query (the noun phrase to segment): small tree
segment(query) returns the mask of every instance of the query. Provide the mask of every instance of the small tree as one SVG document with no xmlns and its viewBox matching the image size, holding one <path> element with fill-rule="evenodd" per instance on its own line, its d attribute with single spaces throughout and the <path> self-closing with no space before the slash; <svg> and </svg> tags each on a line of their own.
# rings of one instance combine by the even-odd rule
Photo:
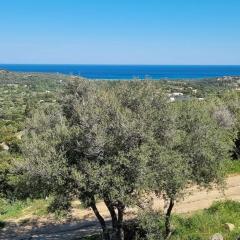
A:
<svg viewBox="0 0 240 240">
<path fill-rule="evenodd" d="M 238 134 L 236 140 L 235 139 L 235 144 L 232 155 L 233 159 L 238 160 L 240 159 L 240 93 L 234 90 L 235 91 L 228 91 L 221 95 L 221 99 L 228 108 L 228 109 L 230 112 L 235 118 L 235 128 Z"/>
<path fill-rule="evenodd" d="M 174 206 L 174 202 L 179 198 L 184 196 L 184 191 L 189 184 L 196 184 L 202 187 L 209 187 L 213 184 L 219 184 L 223 182 L 225 161 L 229 158 L 229 153 L 233 146 L 234 135 L 233 126 L 233 122 L 230 124 L 223 125 L 224 120 L 221 118 L 222 114 L 221 109 L 224 109 L 223 115 L 232 118 L 226 107 L 218 104 L 213 101 L 207 102 L 202 102 L 191 100 L 183 102 L 179 102 L 168 105 L 164 112 L 159 109 L 151 109 L 151 114 L 152 118 L 148 118 L 152 127 L 154 137 L 150 149 L 147 153 L 149 153 L 150 181 L 151 188 L 159 195 L 163 196 L 169 203 L 166 213 L 165 220 L 165 237 L 167 238 L 171 235 L 170 222 L 171 213 Z"/>
<path fill-rule="evenodd" d="M 74 81 L 68 84 L 66 90 L 59 103 L 58 107 L 52 109 L 48 108 L 38 111 L 28 123 L 28 135 L 24 142 L 22 149 L 26 161 L 22 166 L 33 179 L 39 178 L 42 183 L 46 184 L 46 189 L 58 196 L 64 196 L 65 201 L 70 201 L 73 197 L 77 197 L 87 206 L 92 208 L 102 227 L 105 240 L 110 238 L 109 236 L 105 220 L 97 208 L 96 199 L 103 199 L 108 209 L 112 219 L 112 224 L 113 234 L 116 239 L 123 239 L 123 216 L 125 207 L 134 204 L 145 185 L 147 161 L 143 156 L 147 136 L 140 114 L 129 106 L 122 103 L 120 98 L 105 87 L 83 80 L 79 82 Z"/>
</svg>

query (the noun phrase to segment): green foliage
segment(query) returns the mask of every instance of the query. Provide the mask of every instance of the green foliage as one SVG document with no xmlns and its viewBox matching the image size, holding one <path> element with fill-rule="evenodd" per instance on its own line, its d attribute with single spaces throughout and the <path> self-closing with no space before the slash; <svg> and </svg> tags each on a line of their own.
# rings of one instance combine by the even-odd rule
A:
<svg viewBox="0 0 240 240">
<path fill-rule="evenodd" d="M 57 92 L 62 88 L 64 82 L 59 82 L 67 78 L 61 75 L 41 74 L 31 74 L 7 72 L 5 73 L 0 73 L 0 144 L 3 144 L 9 147 L 9 151 L 5 150 L 0 146 L 0 195 L 12 199 L 16 197 L 15 195 L 20 186 L 17 182 L 22 180 L 22 174 L 15 174 L 11 169 L 13 165 L 13 159 L 20 162 L 21 156 L 19 145 L 21 137 L 24 133 L 24 124 L 26 117 L 30 117 L 32 109 L 38 108 L 41 104 L 53 104 L 57 96 Z"/>
<path fill-rule="evenodd" d="M 4 220 L 11 217 L 11 218 L 15 218 L 19 217 L 19 216 L 24 208 L 27 206 L 27 202 L 25 202 L 17 201 L 13 203 L 9 202 L 6 200 L 1 199 L 1 214 L 0 219 L 3 220 Z"/>
<path fill-rule="evenodd" d="M 4 223 L 8 221 L 8 220 L 15 219 L 23 218 L 28 215 L 33 216 L 46 216 L 48 213 L 48 208 L 52 201 L 52 197 L 46 200 L 40 199 L 36 200 L 32 200 L 28 199 L 23 201 L 18 200 L 14 201 L 10 201 L 2 198 L 0 198 L 0 222 Z"/>
<path fill-rule="evenodd" d="M 203 240 L 208 239 L 215 233 L 219 232 L 224 235 L 224 239 L 229 240 L 236 239 L 239 234 L 240 220 L 239 215 L 240 207 L 240 203 L 231 201 L 227 201 L 225 202 L 218 202 L 214 204 L 208 209 L 196 213 L 189 217 L 179 216 L 174 216 L 173 225 L 174 223 L 175 231 L 171 239 L 176 240 L 186 240 L 199 239 Z M 230 232 L 223 226 L 227 223 L 231 223 L 235 225 L 234 231 Z"/>
<path fill-rule="evenodd" d="M 221 97 L 224 102 L 228 107 L 235 117 L 235 123 L 236 121 L 235 127 L 238 134 L 235 141 L 235 146 L 232 152 L 233 152 L 233 157 L 235 160 L 239 160 L 240 158 L 240 93 L 235 91 L 229 91 L 222 95 Z"/>
<path fill-rule="evenodd" d="M 76 196 L 83 202 L 85 206 L 92 207 L 101 224 L 104 231 L 106 227 L 104 221 L 98 213 L 96 206 L 96 199 L 103 199 L 112 216 L 114 230 L 119 234 L 122 230 L 123 212 L 126 206 L 135 205 L 146 192 L 154 192 L 166 199 L 170 199 L 172 203 L 180 197 L 189 183 L 200 185 L 206 187 L 223 182 L 225 161 L 229 158 L 230 151 L 233 147 L 233 141 L 235 136 L 234 127 L 234 118 L 226 106 L 218 99 L 214 99 L 204 102 L 194 100 L 182 101 L 171 104 L 167 100 L 166 95 L 151 82 L 147 81 L 141 81 L 123 82 L 109 88 L 91 81 L 74 79 L 68 83 L 63 94 L 55 106 L 44 106 L 34 113 L 27 123 L 27 135 L 22 144 L 22 152 L 25 160 L 19 166 L 20 171 L 25 171 L 31 182 L 37 181 L 39 190 L 39 182 L 44 185 L 45 194 L 53 194 L 62 199 L 61 204 L 52 205 L 57 208 L 64 206 L 66 210 L 72 198 Z M 171 208 L 166 217 L 166 234 L 169 233 Z"/>
<path fill-rule="evenodd" d="M 239 174 L 240 172 L 240 161 L 236 160 L 231 160 L 227 162 L 226 166 L 226 170 L 228 174 Z"/>
<path fill-rule="evenodd" d="M 226 120 L 219 109 L 225 108 L 221 103 L 213 102 L 215 101 L 211 99 L 207 102 L 189 101 L 184 104 L 181 109 L 180 124 L 183 135 L 183 139 L 181 142 L 180 153 L 184 155 L 190 167 L 190 179 L 200 185 L 206 186 L 210 183 L 218 183 L 222 181 L 224 173 L 224 168 L 226 160 L 230 158 L 230 154 L 229 153 L 233 147 L 233 141 L 235 137 L 235 133 L 232 128 L 233 124 L 232 120 L 229 124 L 222 125 L 222 122 Z"/>
<path fill-rule="evenodd" d="M 138 239 L 155 240 L 159 240 L 164 239 L 164 225 L 163 216 L 156 212 L 143 212 L 145 213 L 141 213 L 138 217 L 138 225 L 137 232 L 135 238 Z"/>
<path fill-rule="evenodd" d="M 48 208 L 48 212 L 50 213 L 54 213 L 56 218 L 60 219 L 67 216 L 68 214 L 69 209 L 71 209 L 71 203 L 68 198 L 66 200 L 66 197 L 62 195 L 54 197 L 50 204 L 49 204 Z"/>
<path fill-rule="evenodd" d="M 123 81 L 119 82 L 89 81 L 82 79 L 60 75 L 44 74 L 23 74 L 8 73 L 0 76 L 0 91 L 1 95 L 0 112 L 0 143 L 4 142 L 10 147 L 9 151 L 0 151 L 0 180 L 1 194 L 12 199 L 29 197 L 34 198 L 45 197 L 53 194 L 55 199 L 50 208 L 55 211 L 61 210 L 68 211 L 72 198 L 79 198 L 85 206 L 93 208 L 97 214 L 96 199 L 103 199 L 112 215 L 113 227 L 119 233 L 122 227 L 124 207 L 135 205 L 150 192 L 155 192 L 158 196 L 175 201 L 184 194 L 184 189 L 189 183 L 209 187 L 213 184 L 222 184 L 227 166 L 228 172 L 237 172 L 237 164 L 231 167 L 227 165 L 240 124 L 239 95 L 233 92 L 223 93 L 228 83 L 212 81 L 187 82 L 183 81 Z M 170 103 L 166 93 L 182 90 L 186 94 L 186 98 Z M 196 97 L 206 97 L 205 101 L 198 101 Z M 237 142 L 233 153 L 238 154 L 238 147 Z M 19 139 L 19 134 L 23 136 L 23 141 Z M 170 215 L 164 220 L 169 221 Z M 64 91 L 58 95 L 64 86 Z"/>
<path fill-rule="evenodd" d="M 1 189 L 0 193 L 0 197 L 6 196 L 10 193 L 9 192 L 13 191 L 13 189 L 11 183 L 11 178 L 13 177 L 10 171 L 11 164 L 12 160 L 12 158 L 10 154 L 6 152 L 1 152 L 0 150 L 0 189 Z"/>
<path fill-rule="evenodd" d="M 240 220 L 239 216 L 240 208 L 240 203 L 232 201 L 215 202 L 210 208 L 191 214 L 193 215 L 188 216 L 173 214 L 173 226 L 174 230 L 172 235 L 170 239 L 175 240 L 203 240 L 210 239 L 210 237 L 216 233 L 221 233 L 224 237 L 224 239 L 229 240 L 235 239 L 239 236 Z M 162 220 L 162 216 L 160 213 L 152 212 L 143 212 L 138 216 L 137 223 L 137 227 L 135 227 L 137 234 L 133 239 L 154 239 L 158 240 L 163 239 L 164 224 Z M 235 228 L 231 233 L 225 226 L 226 223 L 231 223 L 235 225 Z"/>
</svg>

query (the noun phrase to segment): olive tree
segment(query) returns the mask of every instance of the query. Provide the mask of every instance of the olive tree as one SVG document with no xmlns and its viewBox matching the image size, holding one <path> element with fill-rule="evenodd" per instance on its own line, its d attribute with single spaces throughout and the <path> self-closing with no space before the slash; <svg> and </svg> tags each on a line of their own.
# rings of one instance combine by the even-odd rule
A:
<svg viewBox="0 0 240 240">
<path fill-rule="evenodd" d="M 102 199 L 106 205 L 112 218 L 113 235 L 117 239 L 123 239 L 123 216 L 125 208 L 133 204 L 144 187 L 147 169 L 147 159 L 142 157 L 145 147 L 147 136 L 141 119 L 141 115 L 122 104 L 112 90 L 85 80 L 70 82 L 60 100 L 58 106 L 37 111 L 28 122 L 27 131 L 28 133 L 21 148 L 26 161 L 20 166 L 27 171 L 29 176 L 42 182 L 50 192 L 55 194 L 60 200 L 69 201 L 77 196 L 86 207 L 91 207 L 100 223 L 103 230 L 104 238 L 109 240 L 109 235 L 105 221 L 98 209 L 96 203 L 97 199 Z"/>
<path fill-rule="evenodd" d="M 104 201 L 112 220 L 112 238 L 124 240 L 123 222 L 125 207 L 137 205 L 144 195 L 154 192 L 170 202 L 165 217 L 165 238 L 170 235 L 170 218 L 174 203 L 178 198 L 184 195 L 184 189 L 190 184 L 208 187 L 213 183 L 219 183 L 223 178 L 222 170 L 224 161 L 227 157 L 229 149 L 232 145 L 232 133 L 231 126 L 224 127 L 219 110 L 222 104 L 211 104 L 191 100 L 186 102 L 170 103 L 160 88 L 150 81 L 137 81 L 123 82 L 112 85 L 84 80 L 72 80 L 67 85 L 56 106 L 52 106 L 40 109 L 28 120 L 25 138 L 22 145 L 22 150 L 25 161 L 21 163 L 20 170 L 27 172 L 28 178 L 33 188 L 43 186 L 44 194 L 54 194 L 67 208 L 72 198 L 79 198 L 86 207 L 91 207 L 102 227 L 104 239 L 110 239 L 110 235 L 105 221 L 97 207 L 96 201 L 100 199 Z"/>
<path fill-rule="evenodd" d="M 234 115 L 236 124 L 235 125 L 236 130 L 238 134 L 236 139 L 235 141 L 235 145 L 233 151 L 233 159 L 238 160 L 240 159 L 240 93 L 236 91 L 228 91 L 221 95 L 221 99 L 228 108 L 232 115 Z"/>
<path fill-rule="evenodd" d="M 186 187 L 192 184 L 197 184 L 198 186 L 207 188 L 215 184 L 222 184 L 224 177 L 224 167 L 233 146 L 233 142 L 235 135 L 233 129 L 234 122 L 233 117 L 226 107 L 219 103 L 215 103 L 214 100 L 202 102 L 195 100 L 189 100 L 168 104 L 167 107 L 159 109 L 158 104 L 151 108 L 148 119 L 148 124 L 152 125 L 153 139 L 148 151 L 149 177 L 150 188 L 165 199 L 168 203 L 165 219 L 165 237 L 167 238 L 171 235 L 170 220 L 171 214 L 175 201 L 184 196 Z M 226 125 L 226 117 L 230 119 Z"/>
</svg>

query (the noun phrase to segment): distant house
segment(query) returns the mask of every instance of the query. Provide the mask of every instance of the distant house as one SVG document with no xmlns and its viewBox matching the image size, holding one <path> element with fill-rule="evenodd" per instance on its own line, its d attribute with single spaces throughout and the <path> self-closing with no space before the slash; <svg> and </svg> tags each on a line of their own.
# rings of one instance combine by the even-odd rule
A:
<svg viewBox="0 0 240 240">
<path fill-rule="evenodd" d="M 181 92 L 175 92 L 171 93 L 168 93 L 167 95 L 169 98 L 169 102 L 173 102 L 177 100 L 187 100 L 188 98 L 189 97 L 185 95 Z"/>
<path fill-rule="evenodd" d="M 192 91 L 195 95 L 197 93 L 197 89 L 193 89 Z"/>
<path fill-rule="evenodd" d="M 175 92 L 171 94 L 171 95 L 175 97 L 178 96 L 183 96 L 184 94 L 180 92 Z"/>
<path fill-rule="evenodd" d="M 174 93 L 170 93 L 169 92 L 168 97 L 172 97 L 183 96 L 184 94 L 180 92 L 172 92 Z"/>
</svg>

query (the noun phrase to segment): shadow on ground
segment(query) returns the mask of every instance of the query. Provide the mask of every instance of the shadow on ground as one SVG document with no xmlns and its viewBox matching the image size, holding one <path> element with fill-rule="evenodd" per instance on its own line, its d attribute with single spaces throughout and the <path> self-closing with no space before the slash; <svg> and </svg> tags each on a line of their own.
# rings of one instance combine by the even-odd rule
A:
<svg viewBox="0 0 240 240">
<path fill-rule="evenodd" d="M 0 230 L 0 240 L 61 240 L 65 239 L 70 240 L 75 240 L 80 239 L 85 236 L 102 232 L 99 223 L 95 220 L 83 220 L 81 221 L 73 222 L 71 223 L 53 224 L 44 225 L 40 227 L 36 226 L 33 221 L 30 225 L 24 226 L 20 226 L 13 222 L 6 222 L 6 227 Z"/>
</svg>

